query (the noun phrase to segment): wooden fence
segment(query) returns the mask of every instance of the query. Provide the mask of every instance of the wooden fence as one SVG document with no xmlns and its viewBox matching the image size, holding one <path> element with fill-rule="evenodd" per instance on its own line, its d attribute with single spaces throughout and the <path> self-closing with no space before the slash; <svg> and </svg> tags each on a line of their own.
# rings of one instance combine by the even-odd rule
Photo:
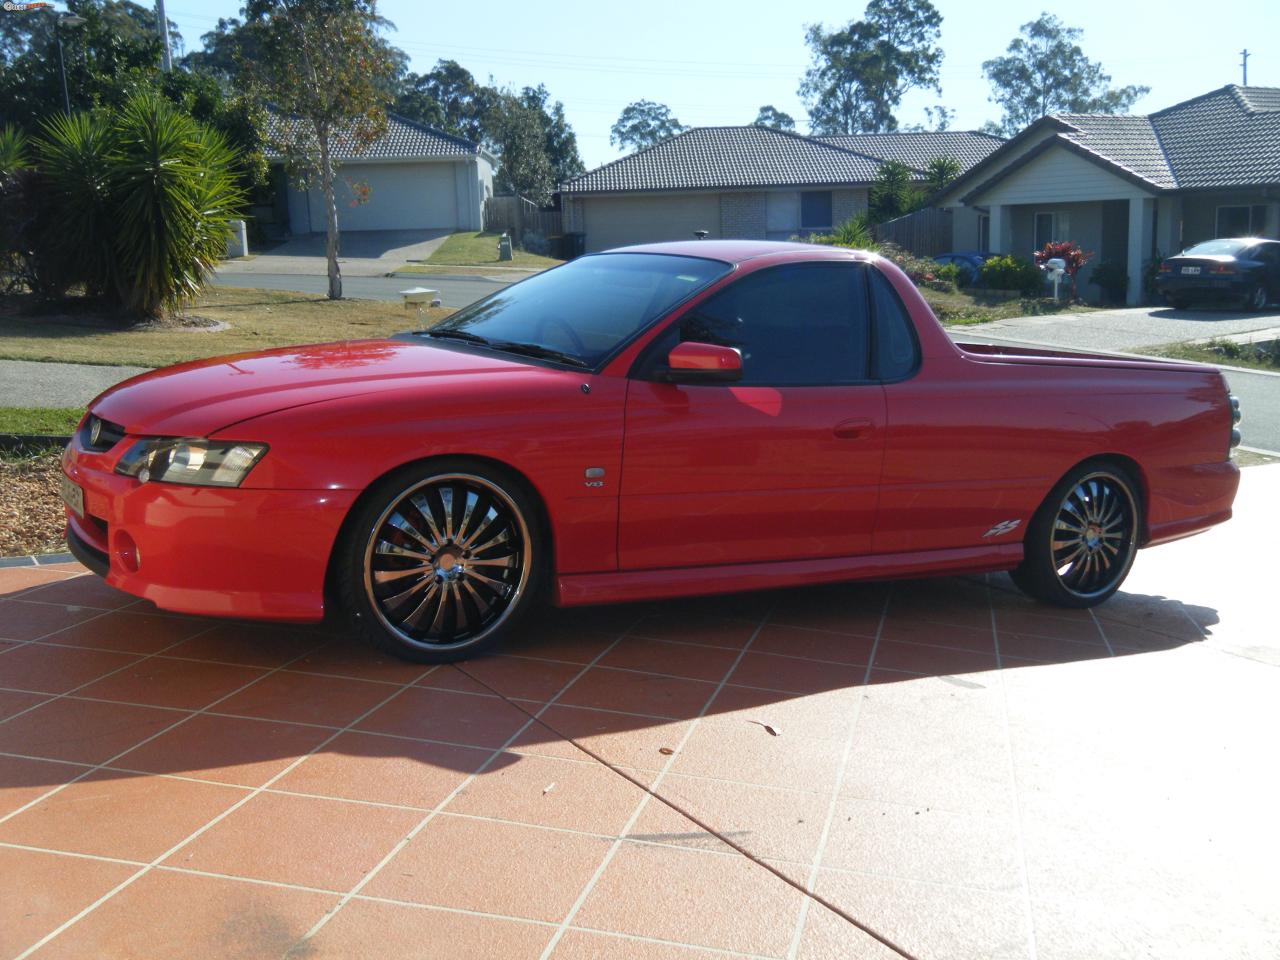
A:
<svg viewBox="0 0 1280 960">
<path fill-rule="evenodd" d="M 522 197 L 514 196 L 492 196 L 485 201 L 483 212 L 483 224 L 486 231 L 507 232 L 518 242 L 522 240 L 526 232 L 536 231 L 546 237 L 557 236 L 563 233 L 561 211 L 544 211 L 534 203 Z"/>
<path fill-rule="evenodd" d="M 952 250 L 952 212 L 948 209 L 926 208 L 871 227 L 873 235 L 877 241 L 893 243 L 919 257 L 927 258 Z"/>
</svg>

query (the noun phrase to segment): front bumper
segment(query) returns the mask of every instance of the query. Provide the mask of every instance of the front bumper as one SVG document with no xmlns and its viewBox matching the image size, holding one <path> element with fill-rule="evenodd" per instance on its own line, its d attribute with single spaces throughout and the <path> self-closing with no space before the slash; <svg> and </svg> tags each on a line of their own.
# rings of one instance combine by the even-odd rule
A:
<svg viewBox="0 0 1280 960">
<path fill-rule="evenodd" d="M 84 518 L 67 509 L 67 542 L 74 555 L 112 586 L 155 603 L 160 609 L 193 614 L 316 622 L 324 615 L 324 575 L 339 528 L 359 492 L 344 490 L 275 490 L 197 487 L 139 481 L 113 473 L 115 462 L 128 446 L 127 439 L 105 454 L 86 450 L 76 436 L 63 454 L 63 470 L 84 492 Z"/>
</svg>

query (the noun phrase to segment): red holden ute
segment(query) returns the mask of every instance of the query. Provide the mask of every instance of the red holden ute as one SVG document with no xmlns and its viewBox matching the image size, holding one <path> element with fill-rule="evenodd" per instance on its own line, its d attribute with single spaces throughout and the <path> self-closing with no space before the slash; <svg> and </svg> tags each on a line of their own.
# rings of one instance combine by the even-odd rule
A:
<svg viewBox="0 0 1280 960">
<path fill-rule="evenodd" d="M 336 602 L 369 641 L 404 658 L 437 663 L 472 655 L 511 630 L 539 601 L 577 605 L 762 589 L 845 580 L 1002 571 L 1040 601 L 1071 607 L 1097 605 L 1120 587 L 1139 549 L 1196 533 L 1230 518 L 1239 473 L 1231 458 L 1240 408 L 1213 366 L 953 344 L 904 273 L 879 256 L 823 246 L 740 241 L 695 241 L 632 247 L 584 257 L 504 289 L 425 330 L 385 339 L 295 347 L 187 363 L 129 379 L 95 399 L 63 458 L 69 544 L 75 555 L 114 586 L 180 613 L 316 622 Z"/>
</svg>

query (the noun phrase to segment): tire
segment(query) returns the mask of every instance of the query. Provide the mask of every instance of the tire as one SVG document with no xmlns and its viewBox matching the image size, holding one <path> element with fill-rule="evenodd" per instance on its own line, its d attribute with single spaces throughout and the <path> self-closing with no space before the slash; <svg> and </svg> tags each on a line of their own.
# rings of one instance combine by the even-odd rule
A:
<svg viewBox="0 0 1280 960">
<path fill-rule="evenodd" d="M 1268 303 L 1267 290 L 1264 284 L 1258 282 L 1250 291 L 1245 298 L 1244 305 L 1245 309 L 1254 312 L 1259 312 L 1265 309 Z"/>
<path fill-rule="evenodd" d="M 1023 592 L 1041 602 L 1068 608 L 1087 608 L 1104 602 L 1118 590 L 1132 566 L 1142 525 L 1142 506 L 1136 482 L 1126 470 L 1110 463 L 1093 461 L 1074 468 L 1053 489 L 1033 517 L 1024 539 L 1024 560 L 1010 575 Z"/>
<path fill-rule="evenodd" d="M 458 457 L 407 466 L 378 482 L 356 506 L 340 546 L 334 573 L 337 596 L 358 633 L 378 649 L 404 659 L 422 663 L 448 663 L 480 654 L 509 633 L 539 601 L 549 576 L 549 542 L 534 495 L 518 477 L 495 466 Z"/>
<path fill-rule="evenodd" d="M 1185 297 L 1169 297 L 1168 300 L 1169 304 L 1176 310 L 1186 310 L 1189 306 L 1189 300 Z"/>
</svg>

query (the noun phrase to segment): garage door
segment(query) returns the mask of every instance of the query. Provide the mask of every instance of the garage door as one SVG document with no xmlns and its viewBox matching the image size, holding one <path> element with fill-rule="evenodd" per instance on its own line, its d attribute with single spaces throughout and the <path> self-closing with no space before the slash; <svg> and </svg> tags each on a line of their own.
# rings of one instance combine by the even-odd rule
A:
<svg viewBox="0 0 1280 960">
<path fill-rule="evenodd" d="M 423 163 L 357 165 L 340 172 L 335 187 L 340 228 L 351 231 L 438 228 L 456 229 L 459 222 L 453 163 Z M 325 221 L 322 196 L 319 190 L 311 190 L 311 228 L 323 231 Z M 353 193 L 346 180 L 369 185 L 369 201 L 352 207 Z"/>
<path fill-rule="evenodd" d="M 720 237 L 719 194 L 664 195 L 660 194 L 641 197 L 613 198 L 589 198 L 584 201 L 584 227 L 586 235 L 586 251 L 593 252 L 631 244 L 693 239 L 696 230 L 707 230 L 710 237 Z"/>
</svg>

